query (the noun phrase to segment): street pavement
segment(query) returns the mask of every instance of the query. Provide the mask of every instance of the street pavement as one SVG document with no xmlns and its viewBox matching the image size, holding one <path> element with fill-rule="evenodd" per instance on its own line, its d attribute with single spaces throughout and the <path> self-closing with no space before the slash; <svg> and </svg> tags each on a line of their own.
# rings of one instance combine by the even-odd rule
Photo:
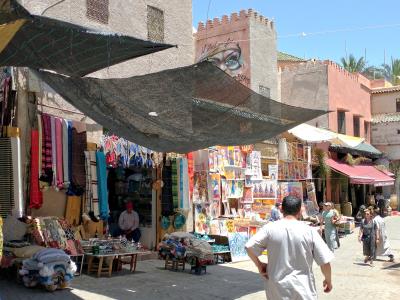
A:
<svg viewBox="0 0 400 300">
<path fill-rule="evenodd" d="M 138 262 L 137 271 L 132 274 L 125 270 L 110 278 L 106 277 L 98 278 L 84 275 L 76 277 L 70 289 L 49 293 L 40 288 L 28 289 L 10 279 L 0 278 L 0 300 L 7 300 L 40 300 L 54 299 L 61 300 L 69 299 L 74 300 L 88 299 L 92 300 L 159 299 L 248 299 L 256 300 L 266 298 L 263 289 L 263 279 L 257 274 L 256 269 L 250 262 L 233 263 L 207 267 L 207 274 L 199 276 L 189 274 L 189 272 L 171 272 L 163 269 L 163 261 L 155 260 Z M 392 263 L 387 262 L 387 258 L 376 262 L 374 267 L 363 264 L 362 246 L 357 242 L 358 231 L 341 239 L 341 248 L 335 252 L 335 259 L 332 264 L 333 270 L 333 291 L 329 294 L 324 294 L 322 290 L 322 278 L 320 270 L 315 265 L 315 275 L 320 299 L 350 299 L 354 300 L 381 299 L 398 299 L 400 291 L 400 217 L 391 217 L 386 219 L 390 241 L 398 262 Z"/>
</svg>

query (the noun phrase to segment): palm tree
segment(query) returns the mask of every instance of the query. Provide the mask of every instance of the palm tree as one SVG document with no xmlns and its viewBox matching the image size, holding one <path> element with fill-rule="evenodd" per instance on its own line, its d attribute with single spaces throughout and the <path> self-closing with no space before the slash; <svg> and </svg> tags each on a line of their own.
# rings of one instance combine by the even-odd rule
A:
<svg viewBox="0 0 400 300">
<path fill-rule="evenodd" d="M 377 79 L 381 79 L 385 78 L 385 73 L 386 73 L 384 69 L 379 67 L 374 66 L 370 66 L 368 67 L 367 67 L 363 70 L 362 75 L 363 75 L 369 79 L 373 80 Z"/>
<path fill-rule="evenodd" d="M 342 57 L 341 60 L 342 65 L 344 69 L 345 69 L 351 73 L 358 72 L 360 73 L 365 69 L 366 63 L 363 57 L 362 57 L 357 60 L 353 54 L 351 54 L 347 57 Z"/>
<path fill-rule="evenodd" d="M 392 57 L 391 62 L 391 64 L 390 65 L 386 64 L 383 65 L 384 70 L 386 79 L 390 81 L 392 84 L 396 85 L 400 85 L 400 59 L 393 59 Z"/>
</svg>

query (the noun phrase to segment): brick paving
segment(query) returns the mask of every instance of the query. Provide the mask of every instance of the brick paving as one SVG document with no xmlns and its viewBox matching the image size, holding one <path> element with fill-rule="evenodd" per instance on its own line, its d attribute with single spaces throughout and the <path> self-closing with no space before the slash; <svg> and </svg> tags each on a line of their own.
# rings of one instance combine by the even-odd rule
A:
<svg viewBox="0 0 400 300">
<path fill-rule="evenodd" d="M 138 262 L 137 272 L 132 274 L 126 270 L 110 278 L 103 277 L 99 279 L 91 276 L 84 275 L 75 279 L 71 289 L 49 293 L 39 288 L 33 289 L 27 289 L 9 279 L 0 278 L 0 300 L 42 300 L 53 299 L 60 300 L 69 299 L 73 300 L 90 299 L 100 300 L 149 299 L 250 299 L 254 300 L 265 299 L 263 289 L 263 280 L 258 276 L 254 267 L 250 262 L 235 263 L 208 267 L 206 275 L 191 275 L 187 272 L 174 272 L 163 270 L 163 261 L 153 260 Z M 315 273 L 320 299 L 364 299 L 397 299 L 400 291 L 400 263 L 391 263 L 384 261 L 377 261 L 374 268 L 363 264 L 362 247 L 357 241 L 357 232 L 341 239 L 341 247 L 335 254 L 336 258 L 333 264 L 333 280 L 334 290 L 329 294 L 323 294 L 321 272 L 316 268 Z M 390 241 L 396 255 L 400 262 L 400 217 L 386 218 Z"/>
</svg>

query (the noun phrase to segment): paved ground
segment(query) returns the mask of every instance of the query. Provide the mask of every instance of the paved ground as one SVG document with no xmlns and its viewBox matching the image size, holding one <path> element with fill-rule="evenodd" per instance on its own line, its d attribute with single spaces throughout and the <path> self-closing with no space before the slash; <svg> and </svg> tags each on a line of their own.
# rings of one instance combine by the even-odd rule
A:
<svg viewBox="0 0 400 300">
<path fill-rule="evenodd" d="M 37 289 L 29 290 L 9 280 L 0 279 L 0 294 L 1 300 L 34 300 L 38 299 L 42 300 L 53 299 L 61 300 L 68 299 L 74 300 L 91 299 L 99 300 L 150 299 L 233 299 L 265 299 L 263 289 L 263 281 L 257 274 L 255 269 L 250 262 L 213 266 L 209 266 L 206 275 L 198 276 L 180 272 L 177 273 L 163 270 L 161 261 L 153 260 L 138 263 L 137 273 L 131 274 L 125 272 L 111 278 L 97 278 L 86 276 L 77 277 L 72 285 L 72 289 L 50 293 Z M 357 234 L 355 233 L 340 240 L 343 246 L 335 253 L 336 258 L 333 264 L 333 281 L 334 289 L 331 294 L 325 294 L 321 291 L 322 281 L 320 270 L 315 270 L 320 295 L 320 299 L 363 299 L 398 299 L 400 289 L 400 263 L 391 263 L 380 261 L 372 268 L 363 264 L 361 246 L 357 241 Z M 392 246 L 400 262 L 400 216 L 386 219 Z"/>
</svg>

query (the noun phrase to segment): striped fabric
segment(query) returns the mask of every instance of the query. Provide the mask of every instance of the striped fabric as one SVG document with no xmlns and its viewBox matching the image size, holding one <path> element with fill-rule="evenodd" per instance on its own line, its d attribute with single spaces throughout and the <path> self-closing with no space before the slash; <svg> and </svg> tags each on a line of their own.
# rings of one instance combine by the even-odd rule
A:
<svg viewBox="0 0 400 300">
<path fill-rule="evenodd" d="M 189 175 L 188 166 L 188 159 L 186 158 L 182 158 L 181 176 L 182 186 L 182 208 L 185 209 L 189 209 L 190 205 L 189 189 L 189 178 L 188 173 Z"/>
<path fill-rule="evenodd" d="M 39 134 L 37 130 L 31 130 L 31 157 L 30 180 L 30 208 L 38 209 L 42 206 L 43 202 L 43 198 L 42 193 L 39 186 L 39 181 L 38 170 L 40 169 L 39 160 Z"/>
<path fill-rule="evenodd" d="M 11 137 L 12 157 L 13 171 L 14 193 L 14 199 L 15 205 L 12 214 L 13 216 L 18 218 L 23 216 L 25 209 L 25 202 L 24 202 L 22 189 L 23 187 L 22 181 L 21 158 L 21 146 L 19 137 Z M 41 170 L 41 166 L 42 162 L 38 160 L 38 169 Z M 39 152 L 40 154 L 40 149 Z"/>
<path fill-rule="evenodd" d="M 51 169 L 52 167 L 52 153 L 51 132 L 51 123 L 50 116 L 43 114 L 41 119 L 42 125 L 42 173 L 46 173 L 43 171 L 46 169 Z"/>
<path fill-rule="evenodd" d="M 63 169 L 63 177 L 64 185 L 66 188 L 69 184 L 69 155 L 68 151 L 69 147 L 68 134 L 68 121 L 66 120 L 62 120 L 62 145 Z"/>
<path fill-rule="evenodd" d="M 0 216 L 6 218 L 11 212 L 14 206 L 14 186 L 13 181 L 12 158 L 12 153 L 11 138 L 0 138 L 0 200 Z"/>
<path fill-rule="evenodd" d="M 75 186 L 84 188 L 86 183 L 85 172 L 85 156 L 83 152 L 87 150 L 87 144 L 86 125 L 85 123 L 73 121 L 72 124 L 73 128 L 72 129 L 72 158 L 71 156 L 72 164 L 72 170 L 70 174 L 72 175 L 72 181 Z"/>
<path fill-rule="evenodd" d="M 38 158 L 39 162 L 39 175 L 38 173 L 39 179 L 42 174 L 42 165 L 43 157 L 42 159 L 43 147 L 43 127 L 41 115 L 37 115 L 39 140 L 39 154 Z"/>
<path fill-rule="evenodd" d="M 96 151 L 85 151 L 86 165 L 86 212 L 93 211 L 96 217 L 100 215 L 99 210 L 98 186 L 97 172 Z"/>
<path fill-rule="evenodd" d="M 51 116 L 50 115 L 51 131 L 51 158 L 53 174 L 53 178 L 52 182 L 53 186 L 56 186 L 57 182 L 57 162 L 56 157 L 57 153 L 56 144 L 56 126 L 55 117 Z"/>
<path fill-rule="evenodd" d="M 56 186 L 59 190 L 60 189 L 64 188 L 64 182 L 63 161 L 63 124 L 62 126 L 63 120 L 59 118 L 55 118 L 55 122 L 56 128 L 55 132 L 56 134 L 56 163 L 57 167 L 56 172 Z"/>
<path fill-rule="evenodd" d="M 177 161 L 178 160 L 174 159 L 171 161 L 172 183 L 172 188 L 173 206 L 174 210 L 178 208 L 179 208 L 178 182 L 177 165 Z"/>
</svg>

